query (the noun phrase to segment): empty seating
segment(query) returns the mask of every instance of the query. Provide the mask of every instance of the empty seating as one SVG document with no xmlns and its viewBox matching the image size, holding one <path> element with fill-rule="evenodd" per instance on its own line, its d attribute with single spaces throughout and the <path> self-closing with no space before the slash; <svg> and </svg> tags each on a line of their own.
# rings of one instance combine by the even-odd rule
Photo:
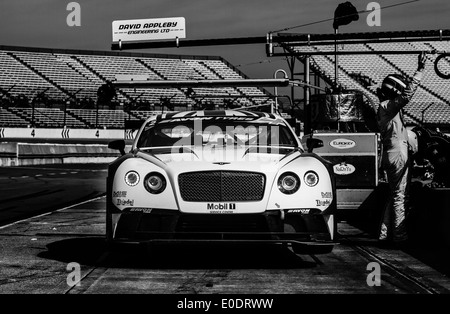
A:
<svg viewBox="0 0 450 314">
<path fill-rule="evenodd" d="M 224 79 L 237 80 L 248 78 L 226 61 L 219 57 L 181 56 L 132 53 L 117 53 L 5 47 L 0 46 L 0 97 L 9 104 L 0 109 L 0 127 L 28 126 L 32 123 L 39 127 L 59 127 L 63 126 L 75 128 L 123 128 L 125 120 L 140 120 L 160 111 L 188 110 L 209 105 L 222 108 L 228 105 L 245 106 L 274 103 L 274 96 L 266 90 L 258 87 L 197 87 L 189 89 L 177 86 L 161 88 L 119 88 L 112 107 L 105 103 L 96 104 L 98 90 L 101 85 L 115 80 L 116 75 L 140 75 L 152 80 L 213 80 Z M 363 91 L 374 103 L 379 102 L 374 92 L 387 74 L 399 72 L 411 77 L 417 66 L 417 54 L 411 54 L 356 54 L 339 56 L 339 82 L 346 89 Z M 407 117 L 411 123 L 450 123 L 450 91 L 447 81 L 437 76 L 432 65 L 437 55 L 429 54 L 423 80 L 411 103 L 406 106 Z M 393 43 L 349 44 L 338 48 L 360 52 L 390 50 L 439 50 L 450 51 L 450 42 L 415 42 Z M 313 55 L 311 59 L 311 68 L 328 82 L 333 82 L 335 69 L 333 55 Z M 334 45 L 313 47 L 292 47 L 295 52 L 334 51 Z M 443 72 L 450 73 L 450 60 L 442 60 L 439 65 Z"/>
<path fill-rule="evenodd" d="M 378 99 L 373 92 L 379 86 L 386 75 L 393 73 L 400 73 L 410 77 L 414 74 L 417 68 L 417 54 L 411 54 L 367 54 L 343 55 L 339 56 L 339 82 L 345 89 L 356 89 L 365 92 L 373 102 L 378 103 Z M 438 77 L 435 72 L 433 66 L 436 55 L 428 54 L 429 61 L 425 69 L 422 81 L 411 102 L 405 108 L 409 123 L 437 123 L 437 121 L 448 124 L 448 113 L 450 109 L 450 91 L 447 81 Z M 406 42 L 404 43 L 387 43 L 353 44 L 345 45 L 344 50 L 349 51 L 430 51 L 435 49 L 440 50 L 450 51 L 450 42 Z M 335 77 L 334 55 L 324 56 L 315 55 L 311 57 L 313 69 L 330 82 L 334 81 Z M 335 46 L 320 46 L 316 47 L 298 47 L 292 48 L 297 52 L 304 52 L 324 51 L 333 52 Z M 444 60 L 440 65 L 445 73 L 450 73 L 450 61 Z M 358 77 L 364 78 L 366 86 L 361 86 Z"/>
<path fill-rule="evenodd" d="M 0 116 L 1 126 L 4 127 L 26 127 L 30 125 L 30 123 L 26 120 L 20 117 L 16 114 L 8 111 L 7 110 L 0 107 Z"/>
<path fill-rule="evenodd" d="M 64 126 L 77 128 L 80 127 L 85 127 L 85 124 L 81 121 L 73 117 L 68 114 L 64 115 L 64 112 L 57 108 L 35 108 L 33 113 L 33 108 L 18 108 L 14 107 L 9 109 L 18 116 L 27 121 L 29 125 L 31 125 L 48 128 L 59 128 Z"/>
</svg>

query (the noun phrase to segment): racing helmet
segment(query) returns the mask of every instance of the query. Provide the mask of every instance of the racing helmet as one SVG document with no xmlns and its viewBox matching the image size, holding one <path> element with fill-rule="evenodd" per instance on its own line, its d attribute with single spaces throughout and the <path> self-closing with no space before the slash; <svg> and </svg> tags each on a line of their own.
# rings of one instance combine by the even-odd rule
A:
<svg viewBox="0 0 450 314">
<path fill-rule="evenodd" d="M 381 86 L 381 90 L 384 95 L 389 98 L 394 98 L 402 94 L 407 86 L 407 79 L 401 75 L 397 74 L 390 74 L 384 79 Z"/>
</svg>

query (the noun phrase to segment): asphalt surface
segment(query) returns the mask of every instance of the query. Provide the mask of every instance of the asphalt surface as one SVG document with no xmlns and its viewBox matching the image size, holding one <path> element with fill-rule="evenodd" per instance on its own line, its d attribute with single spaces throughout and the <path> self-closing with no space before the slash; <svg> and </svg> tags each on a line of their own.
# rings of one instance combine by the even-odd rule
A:
<svg viewBox="0 0 450 314">
<path fill-rule="evenodd" d="M 296 255 L 288 248 L 277 245 L 209 245 L 202 244 L 157 246 L 151 248 L 144 246 L 127 246 L 111 250 L 106 246 L 104 237 L 105 225 L 105 197 L 99 198 L 37 217 L 24 220 L 8 226 L 0 227 L 0 294 L 161 294 L 182 295 L 234 295 L 239 298 L 247 294 L 257 295 L 274 294 L 408 294 L 450 293 L 450 279 L 404 251 L 379 248 L 356 228 L 346 223 L 339 223 L 340 237 L 332 253 L 320 255 Z M 371 270 L 367 265 L 376 261 L 380 266 L 380 285 L 369 285 Z M 169 309 L 177 303 L 163 307 Z"/>
<path fill-rule="evenodd" d="M 368 220 L 373 222 L 374 214 L 363 211 L 339 223 L 340 240 L 331 254 L 316 256 L 295 254 L 287 248 L 276 246 L 183 246 L 177 245 L 152 248 L 130 247 L 112 251 L 105 244 L 105 212 L 106 164 L 71 165 L 0 168 L 0 294 L 27 293 L 141 294 L 253 294 L 280 293 L 294 294 L 303 293 L 326 294 L 385 294 L 424 293 L 433 292 L 450 294 L 450 249 L 438 231 L 439 218 L 436 214 L 443 199 L 436 194 L 443 191 L 429 191 L 425 194 L 413 193 L 417 209 L 411 217 L 414 245 L 404 249 L 387 249 L 377 247 Z M 382 265 L 382 285 L 378 287 L 369 286 L 366 281 L 368 275 L 367 264 L 375 260 Z M 81 285 L 70 286 L 68 277 L 71 263 L 81 266 Z"/>
<path fill-rule="evenodd" d="M 88 199 L 105 194 L 106 188 L 107 164 L 57 164 L 55 165 L 23 166 L 24 167 L 0 167 L 0 226 L 19 220 L 55 210 Z"/>
</svg>

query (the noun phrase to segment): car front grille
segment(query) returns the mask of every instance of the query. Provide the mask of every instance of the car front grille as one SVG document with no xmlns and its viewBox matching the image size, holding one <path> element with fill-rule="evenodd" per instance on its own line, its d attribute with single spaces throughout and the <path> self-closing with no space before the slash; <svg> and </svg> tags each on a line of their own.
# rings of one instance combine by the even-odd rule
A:
<svg viewBox="0 0 450 314">
<path fill-rule="evenodd" d="M 205 172 L 192 172 L 180 174 L 178 178 L 180 191 L 183 200 L 190 202 L 228 202 L 251 201 L 257 201 L 262 200 L 264 194 L 265 178 L 263 174 L 259 173 L 235 171 L 209 171 Z"/>
</svg>

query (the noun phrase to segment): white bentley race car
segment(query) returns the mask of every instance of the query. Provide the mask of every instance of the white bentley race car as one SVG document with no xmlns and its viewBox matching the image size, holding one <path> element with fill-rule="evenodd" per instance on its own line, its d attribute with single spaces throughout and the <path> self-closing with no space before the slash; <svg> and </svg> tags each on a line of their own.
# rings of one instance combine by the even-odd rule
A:
<svg viewBox="0 0 450 314">
<path fill-rule="evenodd" d="M 336 231 L 333 213 L 336 208 L 336 194 L 332 166 L 325 160 L 312 152 L 312 148 L 320 146 L 321 140 L 311 138 L 306 152 L 297 136 L 285 119 L 275 114 L 237 110 L 191 111 L 161 114 L 147 119 L 140 128 L 129 152 L 125 153 L 123 139 L 110 142 L 109 148 L 121 150 L 122 155 L 109 165 L 107 183 L 107 199 L 106 238 L 109 243 L 136 242 L 184 242 L 202 241 L 215 242 L 261 242 L 287 244 L 297 253 L 327 253 L 332 250 Z"/>
</svg>

